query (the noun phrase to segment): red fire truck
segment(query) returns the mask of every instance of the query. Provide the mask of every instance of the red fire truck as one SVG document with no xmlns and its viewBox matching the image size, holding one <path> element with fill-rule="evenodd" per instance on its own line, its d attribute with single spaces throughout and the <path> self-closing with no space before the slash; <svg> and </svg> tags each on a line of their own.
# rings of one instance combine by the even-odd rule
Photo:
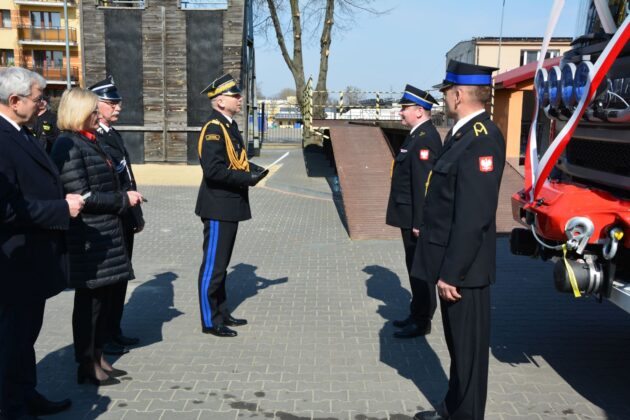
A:
<svg viewBox="0 0 630 420">
<path fill-rule="evenodd" d="M 540 160 L 532 182 L 512 197 L 513 217 L 525 227 L 512 230 L 510 241 L 511 253 L 555 261 L 554 274 L 555 287 L 560 291 L 571 293 L 576 297 L 591 295 L 601 300 L 606 298 L 630 313 L 630 43 L 627 36 L 630 0 L 592 1 L 583 12 L 586 19 L 584 33 L 573 41 L 571 50 L 563 55 L 560 65 L 546 70 L 542 68 L 536 73 L 535 86 L 539 112 L 551 119 L 551 139 L 547 150 Z M 534 153 L 534 161 L 542 156 Z"/>
</svg>

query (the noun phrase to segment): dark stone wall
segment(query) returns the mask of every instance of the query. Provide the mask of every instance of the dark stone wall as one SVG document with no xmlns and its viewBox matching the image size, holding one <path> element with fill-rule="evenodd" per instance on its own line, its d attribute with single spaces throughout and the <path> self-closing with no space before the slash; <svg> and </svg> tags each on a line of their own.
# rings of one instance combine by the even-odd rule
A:
<svg viewBox="0 0 630 420">
<path fill-rule="evenodd" d="M 130 162 L 133 163 L 145 163 L 144 154 L 144 132 L 119 132 L 123 139 L 126 148 L 129 154 Z"/>
<path fill-rule="evenodd" d="M 105 37 L 106 73 L 113 76 L 116 85 L 123 99 L 123 109 L 117 125 L 144 125 L 143 88 L 142 37 L 142 10 L 106 10 L 104 14 L 105 20 Z"/>
<path fill-rule="evenodd" d="M 186 35 L 187 43 L 186 47 L 187 67 L 187 110 L 188 126 L 203 126 L 207 119 L 211 109 L 210 102 L 206 96 L 199 93 L 216 78 L 223 74 L 223 13 L 207 11 L 198 11 L 194 13 L 186 13 Z M 187 137 L 187 159 L 189 163 L 198 163 L 197 147 L 198 133 L 189 133 Z"/>
</svg>

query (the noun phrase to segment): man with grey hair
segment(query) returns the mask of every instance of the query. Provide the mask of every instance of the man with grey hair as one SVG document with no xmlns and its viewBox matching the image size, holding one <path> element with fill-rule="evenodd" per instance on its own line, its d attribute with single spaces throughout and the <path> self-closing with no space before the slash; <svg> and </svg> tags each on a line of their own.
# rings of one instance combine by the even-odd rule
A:
<svg viewBox="0 0 630 420">
<path fill-rule="evenodd" d="M 66 287 L 67 271 L 64 231 L 80 212 L 84 203 L 81 195 L 69 194 L 64 197 L 57 169 L 43 149 L 25 126 L 36 116 L 46 82 L 40 75 L 19 67 L 0 69 L 0 274 L 0 375 L 0 419 L 31 419 L 38 415 L 54 414 L 70 407 L 70 400 L 50 401 L 35 390 L 37 384 L 34 345 L 42 326 L 45 300 L 59 293 Z"/>
</svg>

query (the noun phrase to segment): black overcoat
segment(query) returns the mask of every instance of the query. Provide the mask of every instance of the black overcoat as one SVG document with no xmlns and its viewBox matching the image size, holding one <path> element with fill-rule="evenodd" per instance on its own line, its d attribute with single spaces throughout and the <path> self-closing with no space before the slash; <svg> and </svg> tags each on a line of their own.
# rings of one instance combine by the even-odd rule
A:
<svg viewBox="0 0 630 420">
<path fill-rule="evenodd" d="M 505 162 L 505 142 L 503 136 L 487 113 L 483 112 L 464 125 L 454 136 L 446 139 L 443 150 L 434 165 L 424 204 L 423 220 L 412 269 L 412 275 L 426 281 L 436 283 L 439 278 L 456 287 L 479 287 L 488 285 L 495 282 L 496 250 L 496 213 L 500 184 Z"/>
<path fill-rule="evenodd" d="M 96 288 L 121 281 L 129 280 L 133 278 L 130 262 L 128 258 L 122 230 L 121 216 L 129 207 L 129 200 L 127 194 L 121 190 L 112 161 L 96 141 L 92 141 L 79 133 L 63 131 L 54 143 L 50 158 L 58 165 L 65 193 L 83 194 L 92 193 L 85 201 L 85 205 L 79 217 L 71 220 L 67 236 L 70 266 L 70 285 L 77 288 Z"/>
<path fill-rule="evenodd" d="M 29 141 L 9 123 L 0 116 L 0 303 L 16 303 L 31 300 L 42 300 L 55 295 L 66 287 L 67 273 L 67 263 L 64 230 L 68 228 L 70 218 L 68 205 L 65 199 L 57 168 L 33 138 Z"/>
</svg>

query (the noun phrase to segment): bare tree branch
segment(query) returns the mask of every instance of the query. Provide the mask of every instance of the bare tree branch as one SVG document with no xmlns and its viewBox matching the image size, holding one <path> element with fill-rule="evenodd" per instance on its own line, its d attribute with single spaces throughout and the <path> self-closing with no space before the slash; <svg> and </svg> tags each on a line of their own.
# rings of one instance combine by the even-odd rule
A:
<svg viewBox="0 0 630 420">
<path fill-rule="evenodd" d="M 335 0 L 327 0 L 325 18 L 323 24 L 322 34 L 320 38 L 320 61 L 318 79 L 316 87 L 317 92 L 314 96 L 314 102 L 317 118 L 323 118 L 325 115 L 325 110 L 323 106 L 327 99 L 327 83 L 328 64 L 330 52 L 330 46 L 332 41 L 331 36 L 334 20 Z"/>
<path fill-rule="evenodd" d="M 314 39 L 316 33 L 321 29 L 321 33 L 319 37 L 320 51 L 320 56 L 317 82 L 313 96 L 314 118 L 324 118 L 325 112 L 324 106 L 328 98 L 327 89 L 327 79 L 331 44 L 334 33 L 349 28 L 357 13 L 383 14 L 389 11 L 380 11 L 370 6 L 377 0 L 254 0 L 257 12 L 256 21 L 257 33 L 268 33 L 272 25 L 283 58 L 292 74 L 295 84 L 295 91 L 300 107 L 304 106 L 304 93 L 306 86 L 306 77 L 304 73 L 303 54 L 304 33 L 308 34 L 307 39 Z M 304 128 L 305 144 L 309 144 L 311 140 L 306 139 L 311 135 L 309 126 Z M 289 54 L 288 40 L 292 40 L 293 56 Z M 282 18 L 288 18 L 284 25 L 281 21 Z M 263 11 L 266 5 L 268 17 Z M 348 24 L 347 28 L 344 23 Z"/>
<path fill-rule="evenodd" d="M 303 69 L 297 69 L 292 59 L 289 55 L 286 45 L 281 24 L 280 24 L 278 12 L 276 8 L 275 0 L 267 0 L 267 4 L 270 12 L 270 17 L 273 23 L 279 47 L 280 47 L 282 55 L 289 69 L 295 77 L 296 73 L 299 71 L 303 71 Z"/>
</svg>

